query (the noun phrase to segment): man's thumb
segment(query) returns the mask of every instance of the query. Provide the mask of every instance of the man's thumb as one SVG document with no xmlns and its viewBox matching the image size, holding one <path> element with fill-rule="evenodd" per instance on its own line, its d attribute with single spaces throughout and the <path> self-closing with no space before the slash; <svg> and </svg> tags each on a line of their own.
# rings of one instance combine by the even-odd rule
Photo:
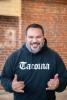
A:
<svg viewBox="0 0 67 100">
<path fill-rule="evenodd" d="M 58 76 L 60 75 L 56 74 L 55 73 L 54 79 L 58 79 Z"/>
<path fill-rule="evenodd" d="M 14 78 L 14 80 L 17 80 L 17 75 L 15 73 Z"/>
</svg>

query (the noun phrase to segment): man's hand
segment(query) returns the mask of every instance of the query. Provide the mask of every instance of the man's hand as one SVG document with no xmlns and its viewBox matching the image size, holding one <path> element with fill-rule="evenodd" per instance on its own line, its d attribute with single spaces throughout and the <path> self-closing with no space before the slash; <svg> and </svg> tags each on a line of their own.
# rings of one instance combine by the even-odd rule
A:
<svg viewBox="0 0 67 100">
<path fill-rule="evenodd" d="M 23 90 L 25 86 L 24 83 L 24 81 L 17 81 L 17 76 L 16 73 L 12 82 L 12 87 L 13 91 L 21 93 L 24 93 L 24 90 Z"/>
<path fill-rule="evenodd" d="M 58 88 L 59 84 L 59 81 L 58 74 L 55 74 L 54 78 L 49 80 L 47 84 L 48 88 L 47 86 L 46 90 L 56 90 L 54 89 Z"/>
</svg>

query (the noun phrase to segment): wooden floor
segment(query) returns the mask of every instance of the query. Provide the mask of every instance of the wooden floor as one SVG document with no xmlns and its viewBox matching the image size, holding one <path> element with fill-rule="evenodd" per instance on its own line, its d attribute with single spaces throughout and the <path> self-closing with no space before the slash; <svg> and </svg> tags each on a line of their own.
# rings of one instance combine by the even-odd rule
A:
<svg viewBox="0 0 67 100">
<path fill-rule="evenodd" d="M 0 100 L 13 100 L 13 94 L 11 94 L 7 92 L 3 91 L 5 90 L 0 90 Z"/>
<path fill-rule="evenodd" d="M 3 90 L 0 90 L 0 100 L 13 100 L 13 94 L 8 93 Z M 67 100 L 67 88 L 64 92 L 60 93 L 56 93 L 57 99 L 55 100 Z"/>
<path fill-rule="evenodd" d="M 56 93 L 56 95 L 57 99 L 55 100 L 67 100 L 67 88 L 65 91 L 60 93 Z"/>
</svg>

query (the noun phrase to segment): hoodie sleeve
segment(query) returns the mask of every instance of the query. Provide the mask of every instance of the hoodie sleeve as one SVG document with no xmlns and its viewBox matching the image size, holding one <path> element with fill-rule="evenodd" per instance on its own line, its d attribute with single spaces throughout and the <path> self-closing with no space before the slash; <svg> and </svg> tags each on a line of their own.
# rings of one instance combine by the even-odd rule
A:
<svg viewBox="0 0 67 100">
<path fill-rule="evenodd" d="M 67 68 L 65 72 L 63 75 L 63 76 L 66 80 L 66 86 L 67 84 Z"/>
<path fill-rule="evenodd" d="M 58 92 L 62 92 L 66 87 L 66 80 L 67 80 L 64 76 L 65 72 L 66 72 L 66 68 L 64 63 L 59 55 L 57 55 L 56 58 L 56 71 L 59 75 L 59 87 L 55 90 Z"/>
<path fill-rule="evenodd" d="M 5 90 L 9 92 L 13 92 L 12 89 L 12 82 L 14 75 L 14 69 L 16 57 L 15 58 L 15 53 L 14 53 L 10 56 L 9 56 L 4 66 L 1 76 L 1 83 Z"/>
</svg>

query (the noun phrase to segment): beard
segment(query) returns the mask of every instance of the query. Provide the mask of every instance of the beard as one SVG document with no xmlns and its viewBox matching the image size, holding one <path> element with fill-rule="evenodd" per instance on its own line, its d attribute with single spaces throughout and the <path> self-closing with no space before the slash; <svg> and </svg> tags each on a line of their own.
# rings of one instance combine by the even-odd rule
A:
<svg viewBox="0 0 67 100">
<path fill-rule="evenodd" d="M 42 48 L 44 45 L 44 41 L 40 42 L 42 43 L 31 43 L 32 47 L 33 45 L 33 50 L 31 47 L 27 42 L 26 45 L 26 46 L 28 50 L 32 53 L 34 53 L 34 54 L 39 52 Z M 39 45 L 37 48 L 36 45 Z"/>
</svg>

